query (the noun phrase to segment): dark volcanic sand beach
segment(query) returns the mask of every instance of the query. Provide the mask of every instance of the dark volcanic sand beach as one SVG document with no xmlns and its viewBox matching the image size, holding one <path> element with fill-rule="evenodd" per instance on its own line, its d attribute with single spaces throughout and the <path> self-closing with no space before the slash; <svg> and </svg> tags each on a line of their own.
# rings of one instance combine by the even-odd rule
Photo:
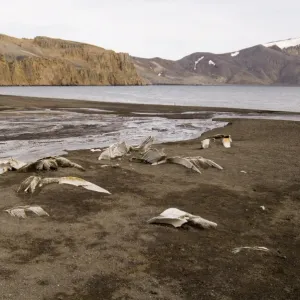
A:
<svg viewBox="0 0 300 300">
<path fill-rule="evenodd" d="M 84 150 L 70 152 L 66 157 L 86 167 L 85 173 L 75 169 L 67 169 L 46 173 L 41 176 L 79 176 L 109 190 L 113 195 L 105 195 L 66 185 L 46 187 L 39 195 L 30 197 L 18 196 L 15 192 L 20 182 L 30 175 L 12 172 L 0 175 L 1 196 L 0 201 L 0 210 L 16 205 L 39 204 L 51 215 L 47 217 L 30 216 L 23 220 L 11 217 L 5 212 L 0 213 L 1 226 L 0 243 L 0 299 L 33 300 L 160 299 L 172 300 L 181 299 L 214 299 L 218 300 L 245 299 L 300 299 L 300 235 L 299 231 L 300 221 L 300 122 L 259 120 L 230 120 L 230 125 L 204 134 L 221 133 L 232 134 L 233 146 L 229 149 L 214 145 L 210 149 L 199 150 L 199 139 L 160 145 L 169 155 L 202 156 L 212 159 L 224 167 L 223 171 L 213 169 L 203 170 L 201 175 L 178 165 L 152 166 L 129 162 L 127 156 L 119 162 L 120 168 L 100 168 L 102 163 L 97 160 L 99 154 Z M 219 224 L 215 230 L 201 230 L 190 227 L 179 229 L 164 226 L 150 225 L 146 221 L 169 207 L 175 207 L 201 216 Z M 54 102 L 34 99 L 22 99 L 0 97 L 0 104 L 12 107 L 52 107 Z M 272 254 L 256 251 L 233 254 L 230 250 L 240 246 L 261 246 L 280 251 L 287 259 Z M 154 106 L 153 110 L 160 111 L 160 106 Z M 114 108 L 107 102 L 106 109 Z M 124 111 L 130 110 L 123 103 Z M 265 212 L 259 206 L 266 206 Z"/>
</svg>

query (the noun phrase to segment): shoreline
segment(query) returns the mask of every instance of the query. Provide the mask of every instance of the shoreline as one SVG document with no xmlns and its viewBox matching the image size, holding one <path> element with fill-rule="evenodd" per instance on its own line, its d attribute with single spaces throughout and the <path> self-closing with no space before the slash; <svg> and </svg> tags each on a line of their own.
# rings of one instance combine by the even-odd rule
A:
<svg viewBox="0 0 300 300">
<path fill-rule="evenodd" d="M 74 151 L 98 147 L 105 148 L 121 139 L 131 143 L 140 143 L 146 136 L 153 135 L 158 143 L 185 141 L 199 137 L 208 130 L 220 127 L 232 120 L 243 119 L 259 120 L 264 118 L 284 120 L 300 121 L 300 113 L 296 114 L 287 112 L 282 113 L 257 110 L 206 107 L 135 104 L 73 100 L 11 96 L 0 96 L 0 115 L 1 129 L 3 134 L 0 138 L 0 157 L 7 157 L 13 155 L 22 160 L 29 161 L 37 157 L 42 157 Z M 13 127 L 7 126 L 8 122 L 17 122 Z"/>
<path fill-rule="evenodd" d="M 84 100 L 49 98 L 4 95 L 0 95 L 0 110 L 15 109 L 42 108 L 50 108 L 54 109 L 65 108 L 70 108 L 74 109 L 79 108 L 94 108 L 111 110 L 114 109 L 120 114 L 128 114 L 134 112 L 146 112 L 153 113 L 157 112 L 164 113 L 180 113 L 188 111 L 202 112 L 206 111 L 211 112 L 224 112 L 249 113 L 256 113 L 261 114 L 265 113 L 270 114 L 277 114 L 292 115 L 290 114 L 300 115 L 300 112 L 294 112 L 275 110 L 247 109 L 236 108 L 220 107 L 189 106 L 172 105 L 146 104 L 114 102 L 94 101 Z"/>
<path fill-rule="evenodd" d="M 125 87 L 130 87 L 135 86 L 133 87 L 154 86 L 223 86 L 239 86 L 246 87 L 250 86 L 261 87 L 300 87 L 300 85 L 298 84 L 281 83 L 265 84 L 256 84 L 252 83 L 246 84 L 233 84 L 227 83 L 221 84 L 223 83 L 209 84 L 191 84 L 171 83 L 145 83 L 141 85 L 130 84 L 126 85 L 0 85 L 0 87 L 96 87 L 116 87 L 120 86 Z"/>
</svg>

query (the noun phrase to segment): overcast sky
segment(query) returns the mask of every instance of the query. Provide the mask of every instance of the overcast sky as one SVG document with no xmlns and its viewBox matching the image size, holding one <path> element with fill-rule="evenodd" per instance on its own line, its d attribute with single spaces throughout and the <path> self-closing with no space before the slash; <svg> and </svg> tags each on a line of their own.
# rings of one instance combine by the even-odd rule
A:
<svg viewBox="0 0 300 300">
<path fill-rule="evenodd" d="M 79 41 L 93 44 L 120 52 L 128 52 L 132 55 L 144 57 L 162 57 L 172 59 L 178 59 L 193 52 L 202 51 L 208 51 L 217 53 L 228 52 L 254 45 L 280 39 L 300 36 L 299 14 L 300 10 L 300 0 L 246 0 L 116 0 L 0 0 L 1 13 L 0 24 L 1 32 L 12 36 L 32 38 L 39 35 Z"/>
</svg>

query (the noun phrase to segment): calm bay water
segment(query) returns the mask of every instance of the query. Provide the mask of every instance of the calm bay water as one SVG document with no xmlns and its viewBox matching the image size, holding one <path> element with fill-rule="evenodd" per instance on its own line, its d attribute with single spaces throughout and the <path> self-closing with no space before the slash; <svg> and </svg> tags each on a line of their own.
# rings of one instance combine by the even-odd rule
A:
<svg viewBox="0 0 300 300">
<path fill-rule="evenodd" d="M 112 87 L 107 87 L 0 87 L 0 94 L 26 96 L 53 98 L 76 99 L 98 101 L 132 103 L 159 104 L 165 104 L 191 106 L 225 107 L 238 108 L 272 110 L 296 112 L 300 112 L 300 87 L 239 86 L 142 86 Z"/>
</svg>

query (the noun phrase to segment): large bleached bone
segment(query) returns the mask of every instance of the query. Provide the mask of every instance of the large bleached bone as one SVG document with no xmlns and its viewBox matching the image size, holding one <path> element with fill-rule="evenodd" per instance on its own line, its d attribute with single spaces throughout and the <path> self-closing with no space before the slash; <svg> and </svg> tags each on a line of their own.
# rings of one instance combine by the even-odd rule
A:
<svg viewBox="0 0 300 300">
<path fill-rule="evenodd" d="M 26 212 L 30 211 L 39 216 L 49 216 L 49 215 L 44 209 L 39 206 L 33 205 L 27 206 L 18 206 L 5 210 L 8 213 L 13 217 L 26 218 Z"/>
<path fill-rule="evenodd" d="M 78 169 L 84 172 L 84 168 L 80 165 L 76 163 L 75 163 L 64 157 L 56 156 L 58 157 L 49 157 L 43 158 L 31 163 L 26 164 L 17 171 L 22 172 L 28 172 L 43 171 L 56 170 L 60 167 L 64 168 L 69 167 L 73 167 Z"/>
<path fill-rule="evenodd" d="M 27 178 L 20 184 L 20 185 L 17 191 L 18 192 L 30 193 L 34 193 L 40 191 L 45 185 L 52 184 L 66 184 L 84 188 L 88 190 L 94 191 L 102 193 L 110 194 L 110 192 L 104 189 L 99 186 L 80 178 L 76 177 L 59 177 L 47 178 L 43 178 L 36 176 L 31 176 Z"/>
<path fill-rule="evenodd" d="M 120 142 L 122 143 L 116 143 L 112 145 L 103 151 L 100 155 L 98 159 L 99 160 L 108 160 L 121 157 L 125 155 L 129 152 L 130 148 L 125 142 Z"/>
<path fill-rule="evenodd" d="M 12 158 L 8 158 L 10 159 L 4 159 L 0 160 L 0 174 L 2 174 L 8 171 L 14 171 L 19 169 L 23 167 L 26 163 L 20 161 Z"/>
<path fill-rule="evenodd" d="M 206 229 L 211 228 L 216 228 L 217 224 L 208 220 L 202 218 L 202 217 L 185 212 L 176 208 L 169 208 L 161 213 L 160 215 L 149 220 L 148 219 L 148 223 L 154 223 L 167 224 L 171 225 L 175 227 L 180 227 L 184 224 L 189 222 L 193 225 L 196 225 Z"/>
</svg>

